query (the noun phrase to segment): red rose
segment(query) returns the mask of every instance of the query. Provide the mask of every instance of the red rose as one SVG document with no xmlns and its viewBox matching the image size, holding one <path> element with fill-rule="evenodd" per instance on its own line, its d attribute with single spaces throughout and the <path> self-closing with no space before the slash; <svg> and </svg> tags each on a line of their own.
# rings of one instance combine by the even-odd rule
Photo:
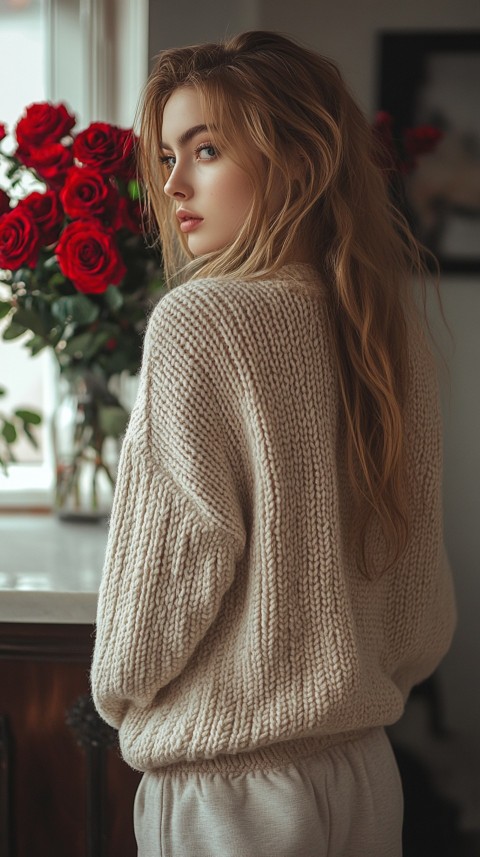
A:
<svg viewBox="0 0 480 857">
<path fill-rule="evenodd" d="M 23 116 L 16 125 L 15 131 L 18 147 L 17 156 L 22 160 L 24 155 L 33 149 L 53 143 L 57 143 L 68 134 L 76 122 L 75 117 L 69 113 L 64 104 L 54 105 L 48 102 L 40 102 L 29 105 Z"/>
<path fill-rule="evenodd" d="M 126 229 L 135 234 L 140 234 L 142 231 L 142 214 L 139 201 L 134 201 L 121 196 L 116 211 L 112 226 L 117 231 L 121 229 Z"/>
<path fill-rule="evenodd" d="M 117 285 L 126 273 L 126 268 L 121 257 L 113 232 L 102 225 L 98 220 L 91 219 L 73 221 L 65 228 L 56 249 L 56 253 L 60 267 L 65 276 L 71 279 L 77 290 L 86 293 L 99 293 L 105 291 L 110 284 Z"/>
<path fill-rule="evenodd" d="M 88 128 L 78 134 L 73 145 L 74 156 L 79 162 L 87 166 L 96 167 L 107 173 L 129 178 L 134 172 L 134 140 L 132 132 L 107 123 L 96 122 L 91 124 Z"/>
<path fill-rule="evenodd" d="M 118 195 L 116 190 L 107 178 L 97 170 L 86 167 L 74 167 L 68 174 L 63 188 L 60 195 L 65 212 L 72 218 L 82 218 L 90 216 L 100 217 L 111 212 L 118 201 Z"/>
<path fill-rule="evenodd" d="M 404 135 L 405 150 L 412 156 L 430 153 L 433 151 L 443 136 L 443 132 L 433 126 L 425 125 L 412 128 L 406 129 Z"/>
<path fill-rule="evenodd" d="M 28 212 L 20 210 L 17 207 L 0 219 L 0 268 L 11 270 L 15 270 L 25 265 L 31 268 L 35 267 L 37 262 L 40 248 L 40 236 L 38 228 Z"/>
<path fill-rule="evenodd" d="M 0 123 L 0 141 L 4 139 L 7 135 L 7 133 L 6 126 L 2 123 Z"/>
<path fill-rule="evenodd" d="M 11 211 L 10 204 L 10 199 L 6 192 L 0 189 L 0 217 L 7 213 Z"/>
<path fill-rule="evenodd" d="M 55 242 L 59 237 L 64 218 L 63 212 L 58 195 L 54 190 L 48 190 L 44 193 L 34 192 L 19 202 L 17 208 L 28 211 L 36 224 L 40 234 L 41 240 L 44 245 L 49 245 Z"/>
<path fill-rule="evenodd" d="M 33 150 L 21 159 L 26 166 L 35 169 L 41 178 L 54 188 L 58 188 L 63 185 L 68 171 L 73 166 L 73 156 L 71 148 L 68 148 L 59 143 L 52 143 L 41 148 Z"/>
</svg>

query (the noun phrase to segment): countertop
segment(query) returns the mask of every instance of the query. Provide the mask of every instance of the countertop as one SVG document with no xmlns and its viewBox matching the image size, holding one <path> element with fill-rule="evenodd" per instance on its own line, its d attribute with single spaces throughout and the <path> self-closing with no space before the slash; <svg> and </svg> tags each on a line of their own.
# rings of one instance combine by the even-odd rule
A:
<svg viewBox="0 0 480 857">
<path fill-rule="evenodd" d="M 97 598 L 107 538 L 107 521 L 93 523 L 60 521 L 52 515 L 38 514 L 0 514 L 0 622 L 89 624 L 95 621 Z"/>
</svg>

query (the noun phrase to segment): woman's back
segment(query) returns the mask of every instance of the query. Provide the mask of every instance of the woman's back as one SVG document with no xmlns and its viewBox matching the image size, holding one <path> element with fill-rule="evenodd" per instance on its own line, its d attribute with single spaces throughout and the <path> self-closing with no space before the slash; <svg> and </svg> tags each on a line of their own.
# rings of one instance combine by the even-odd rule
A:
<svg viewBox="0 0 480 857">
<path fill-rule="evenodd" d="M 141 769 L 170 765 L 217 770 L 235 763 L 221 756 L 270 747 L 271 758 L 331 745 L 363 730 L 399 719 L 410 687 L 430 674 L 450 644 L 455 613 L 442 540 L 440 424 L 433 368 L 424 344 L 417 337 L 411 347 L 411 387 L 406 416 L 412 532 L 403 560 L 376 580 L 360 573 L 354 533 L 354 505 L 345 460 L 342 416 L 320 280 L 310 265 L 290 265 L 272 279 L 253 282 L 193 281 L 173 291 L 153 314 L 145 360 L 144 395 L 140 395 L 126 436 L 115 518 L 130 522 L 133 517 L 148 538 L 128 561 L 128 575 L 138 582 L 126 603 L 122 598 L 126 553 L 135 533 L 116 524 L 101 600 L 104 632 L 97 642 L 93 675 L 97 706 L 117 726 L 118 664 L 125 658 L 137 665 L 134 677 L 121 690 L 130 700 L 120 728 L 122 752 L 129 763 Z M 367 550 L 378 563 L 385 551 L 381 529 L 372 524 Z"/>
</svg>

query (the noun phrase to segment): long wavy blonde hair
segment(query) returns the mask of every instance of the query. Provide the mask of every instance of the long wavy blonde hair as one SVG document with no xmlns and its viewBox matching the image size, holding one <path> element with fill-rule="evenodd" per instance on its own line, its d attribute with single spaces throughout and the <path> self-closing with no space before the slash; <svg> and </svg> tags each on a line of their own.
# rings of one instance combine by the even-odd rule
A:
<svg viewBox="0 0 480 857">
<path fill-rule="evenodd" d="M 203 44 L 161 52 L 145 88 L 141 110 L 139 141 L 140 167 L 147 190 L 147 205 L 157 226 L 167 275 L 172 278 L 181 268 L 183 281 L 194 276 L 256 278 L 274 273 L 294 256 L 296 248 L 308 246 L 311 258 L 327 288 L 330 328 L 346 425 L 346 454 L 348 471 L 358 507 L 358 540 L 360 565 L 370 575 L 373 564 L 366 559 L 367 530 L 372 517 L 380 522 L 388 551 L 384 569 L 397 562 L 407 546 L 409 531 L 404 415 L 408 383 L 407 329 L 413 276 L 425 274 L 424 255 L 399 211 L 392 204 L 372 128 L 351 96 L 334 63 L 279 34 L 259 31 L 243 33 L 221 44 Z M 263 157 L 261 175 L 252 175 L 255 191 L 251 210 L 235 241 L 224 249 L 193 260 L 173 215 L 175 203 L 162 192 L 167 176 L 162 173 L 160 143 L 164 107 L 172 92 L 180 86 L 194 86 L 201 99 L 208 131 L 215 146 L 252 174 L 252 145 Z M 283 203 L 273 211 L 269 201 L 281 187 Z"/>
</svg>

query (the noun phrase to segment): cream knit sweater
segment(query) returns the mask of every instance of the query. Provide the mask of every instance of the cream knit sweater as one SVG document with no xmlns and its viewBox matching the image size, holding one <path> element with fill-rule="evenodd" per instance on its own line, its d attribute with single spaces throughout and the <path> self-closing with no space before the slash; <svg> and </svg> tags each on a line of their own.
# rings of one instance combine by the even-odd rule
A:
<svg viewBox="0 0 480 857">
<path fill-rule="evenodd" d="M 411 686 L 431 674 L 449 647 L 455 622 L 454 596 L 442 539 L 440 419 L 434 370 L 421 336 L 412 335 L 408 434 L 413 528 L 407 554 L 396 568 L 372 583 L 357 571 L 351 538 L 351 498 L 342 449 L 336 373 L 329 347 L 321 286 L 312 267 L 288 264 L 274 279 L 255 282 L 196 280 L 175 288 L 155 308 L 148 327 L 138 396 L 124 440 L 98 608 L 97 631 L 91 678 L 94 701 L 104 719 L 119 730 L 123 757 L 138 770 L 240 770 L 277 764 L 399 719 Z"/>
</svg>

